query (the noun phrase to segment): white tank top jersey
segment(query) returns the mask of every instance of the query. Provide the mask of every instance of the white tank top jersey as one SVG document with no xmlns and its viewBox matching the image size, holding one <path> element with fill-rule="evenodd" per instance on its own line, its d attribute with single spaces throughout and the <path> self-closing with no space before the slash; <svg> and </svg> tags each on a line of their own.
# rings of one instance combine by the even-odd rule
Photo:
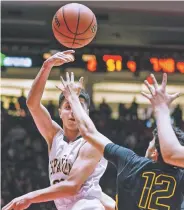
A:
<svg viewBox="0 0 184 210">
<path fill-rule="evenodd" d="M 81 136 L 77 138 L 74 142 L 67 143 L 65 140 L 64 134 L 62 130 L 60 130 L 54 137 L 51 149 L 49 156 L 49 172 L 50 184 L 52 185 L 60 182 L 66 180 L 69 175 L 71 169 L 74 163 L 78 156 L 80 149 L 86 142 Z M 66 198 L 57 199 L 54 201 L 56 206 L 58 210 L 62 209 L 62 207 L 70 205 L 81 199 L 86 198 L 84 199 L 89 198 L 90 199 L 95 198 L 100 199 L 102 191 L 99 182 L 106 169 L 107 165 L 107 161 L 103 157 L 99 162 L 93 173 L 91 174 L 82 186 L 79 192 L 74 196 L 70 196 Z"/>
</svg>

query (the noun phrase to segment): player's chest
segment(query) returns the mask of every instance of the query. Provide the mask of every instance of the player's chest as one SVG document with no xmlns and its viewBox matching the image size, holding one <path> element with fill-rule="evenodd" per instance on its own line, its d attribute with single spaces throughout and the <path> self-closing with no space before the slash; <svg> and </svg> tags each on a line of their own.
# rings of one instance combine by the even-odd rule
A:
<svg viewBox="0 0 184 210">
<path fill-rule="evenodd" d="M 52 149 L 52 153 L 49 158 L 49 170 L 50 176 L 53 176 L 58 175 L 62 173 L 63 175 L 68 176 L 70 172 L 73 165 L 77 158 L 81 144 L 75 144 L 77 143 L 69 144 L 65 143 L 67 144 L 58 145 L 54 148 Z"/>
</svg>

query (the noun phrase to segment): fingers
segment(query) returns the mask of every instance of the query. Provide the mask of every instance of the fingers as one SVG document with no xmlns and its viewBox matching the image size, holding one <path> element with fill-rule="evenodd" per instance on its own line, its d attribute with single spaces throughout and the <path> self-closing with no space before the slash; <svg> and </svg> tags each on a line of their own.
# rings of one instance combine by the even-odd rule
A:
<svg viewBox="0 0 184 210">
<path fill-rule="evenodd" d="M 151 100 L 152 97 L 150 97 L 152 96 L 144 92 L 141 92 L 142 95 L 149 100 Z"/>
<path fill-rule="evenodd" d="M 72 54 L 76 52 L 73 50 L 67 50 L 62 52 L 64 54 Z"/>
<path fill-rule="evenodd" d="M 69 85 L 70 81 L 70 77 L 68 72 L 66 72 L 66 81 Z"/>
<path fill-rule="evenodd" d="M 151 73 L 151 77 L 153 81 L 153 85 L 156 91 L 157 89 L 158 91 L 158 84 L 156 79 L 154 75 L 152 74 Z"/>
<path fill-rule="evenodd" d="M 71 78 L 69 72 L 66 72 L 66 80 L 65 82 L 62 76 L 60 76 L 61 81 L 64 86 L 64 88 L 67 84 L 71 83 L 74 83 L 74 74 L 75 73 L 71 72 Z M 55 86 L 59 89 L 62 90 L 62 87 L 58 86 Z"/>
<path fill-rule="evenodd" d="M 11 202 L 7 204 L 7 205 L 2 208 L 2 210 L 12 210 L 14 206 L 14 204 L 12 200 Z"/>
<path fill-rule="evenodd" d="M 153 97 L 155 91 L 154 91 L 153 87 L 149 84 L 147 80 L 145 80 L 144 83 L 146 85 L 150 92 Z"/>
<path fill-rule="evenodd" d="M 75 83 L 74 82 L 74 74 L 75 73 L 71 72 L 71 82 Z"/>
<path fill-rule="evenodd" d="M 167 74 L 165 73 L 164 72 L 163 76 L 161 88 L 163 92 L 164 91 L 165 93 L 167 82 Z"/>
<path fill-rule="evenodd" d="M 65 55 L 62 53 L 58 53 L 57 56 L 58 58 L 63 60 L 65 63 L 72 62 L 74 61 L 74 57 L 71 55 Z"/>
<path fill-rule="evenodd" d="M 64 87 L 60 87 L 62 86 L 60 85 L 61 86 L 55 85 L 56 88 L 63 92 L 64 91 Z"/>
<path fill-rule="evenodd" d="M 180 96 L 181 96 L 181 93 L 179 92 L 174 94 L 173 94 L 169 97 L 171 97 L 171 101 L 173 101 Z"/>
<path fill-rule="evenodd" d="M 75 83 L 74 78 L 74 74 L 75 73 L 71 72 L 71 77 L 70 75 L 67 71 L 66 74 L 66 80 L 65 82 L 62 76 L 60 77 L 61 79 L 61 81 L 63 85 L 64 86 L 58 85 L 55 87 L 64 93 L 66 90 L 77 92 L 77 94 L 80 93 L 81 89 L 83 88 L 83 84 L 84 78 L 82 77 L 80 78 L 78 83 Z"/>
<path fill-rule="evenodd" d="M 79 80 L 80 87 L 83 88 L 84 77 L 81 77 Z"/>
<path fill-rule="evenodd" d="M 66 87 L 66 84 L 62 76 L 60 76 L 61 81 L 64 87 Z"/>
</svg>

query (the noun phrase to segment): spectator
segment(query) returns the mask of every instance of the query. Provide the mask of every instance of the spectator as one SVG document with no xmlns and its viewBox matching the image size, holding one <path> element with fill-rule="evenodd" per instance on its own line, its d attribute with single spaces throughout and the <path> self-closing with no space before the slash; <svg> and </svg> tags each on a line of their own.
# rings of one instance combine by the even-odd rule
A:
<svg viewBox="0 0 184 210">
<path fill-rule="evenodd" d="M 120 120 L 125 119 L 127 114 L 127 110 L 124 104 L 120 103 L 118 108 L 119 114 L 119 118 Z"/>
<path fill-rule="evenodd" d="M 9 110 L 14 112 L 15 110 L 16 112 L 16 107 L 14 102 L 14 98 L 12 97 L 10 97 Z"/>
<path fill-rule="evenodd" d="M 20 97 L 18 97 L 18 101 L 21 112 L 24 112 L 26 116 L 28 114 L 28 110 L 26 102 L 26 98 L 24 93 L 24 89 L 22 89 L 22 92 Z"/>
<path fill-rule="evenodd" d="M 104 97 L 102 101 L 102 102 L 99 106 L 100 113 L 105 116 L 105 117 L 110 118 L 112 111 L 109 105 L 106 103 Z"/>
<path fill-rule="evenodd" d="M 176 126 L 179 126 L 181 124 L 182 120 L 182 113 L 183 115 L 182 110 L 179 104 L 178 104 L 174 110 L 172 114 L 173 117 L 175 122 Z"/>
<path fill-rule="evenodd" d="M 134 120 L 137 119 L 138 119 L 138 112 L 137 114 L 138 107 L 138 103 L 136 101 L 136 97 L 134 97 L 133 101 L 129 109 L 130 114 L 130 118 Z"/>
</svg>

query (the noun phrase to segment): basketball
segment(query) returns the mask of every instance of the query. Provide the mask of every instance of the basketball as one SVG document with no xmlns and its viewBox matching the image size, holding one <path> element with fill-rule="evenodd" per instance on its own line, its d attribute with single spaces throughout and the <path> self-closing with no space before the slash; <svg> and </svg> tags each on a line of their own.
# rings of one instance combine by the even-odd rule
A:
<svg viewBox="0 0 184 210">
<path fill-rule="evenodd" d="M 52 28 L 55 38 L 63 45 L 69 48 L 79 48 L 83 47 L 91 42 L 95 36 L 97 31 L 97 23 L 96 18 L 93 12 L 87 7 L 81 4 L 75 3 L 71 3 L 66 5 L 65 5 L 59 9 L 56 13 L 53 18 L 52 24 Z"/>
</svg>

